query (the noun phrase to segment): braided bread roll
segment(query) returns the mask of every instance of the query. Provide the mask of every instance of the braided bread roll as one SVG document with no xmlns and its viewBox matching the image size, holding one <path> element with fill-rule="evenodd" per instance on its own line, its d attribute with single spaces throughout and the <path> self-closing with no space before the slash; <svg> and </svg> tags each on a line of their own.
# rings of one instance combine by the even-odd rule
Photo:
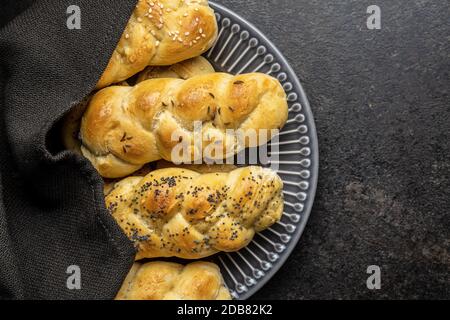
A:
<svg viewBox="0 0 450 320">
<path fill-rule="evenodd" d="M 238 168 L 234 165 L 228 164 L 187 164 L 175 165 L 171 163 L 164 160 L 161 160 L 151 164 L 147 164 L 137 171 L 133 173 L 133 176 L 139 176 L 144 177 L 151 172 L 155 170 L 170 168 L 176 168 L 185 169 L 197 172 L 202 174 L 224 172 L 228 173 Z M 122 179 L 104 179 L 104 196 L 108 195 L 114 188 L 115 184 Z"/>
<path fill-rule="evenodd" d="M 82 120 L 80 133 L 82 141 L 81 149 L 84 156 L 89 159 L 103 177 L 116 178 L 127 176 L 140 168 L 146 163 L 162 159 L 174 162 L 190 162 L 204 159 L 207 150 L 215 149 L 215 153 L 208 155 L 212 159 L 226 159 L 246 147 L 254 147 L 266 143 L 275 133 L 270 129 L 279 129 L 287 122 L 288 110 L 285 92 L 277 80 L 265 74 L 256 73 L 233 76 L 222 72 L 193 77 L 187 80 L 173 79 L 155 79 L 144 81 L 133 87 L 108 87 L 98 92 L 91 100 Z M 254 131 L 256 139 L 246 139 L 242 142 L 236 134 L 236 130 L 246 133 Z M 201 131 L 196 134 L 194 124 L 197 120 L 202 123 Z M 172 154 L 181 155 L 179 159 L 173 159 Z M 267 128 L 268 132 L 260 131 Z M 231 134 L 228 129 L 234 130 Z"/>
<path fill-rule="evenodd" d="M 133 12 L 118 44 L 103 74 L 97 84 L 97 89 L 125 80 L 143 70 L 146 66 L 155 65 L 170 65 L 200 55 L 211 47 L 217 36 L 217 24 L 213 10 L 209 7 L 207 0 L 139 0 L 137 5 Z"/>
<path fill-rule="evenodd" d="M 209 74 L 216 72 L 208 60 L 201 56 L 193 58 L 183 61 L 170 66 L 152 67 L 148 67 L 138 75 L 137 83 L 150 79 L 163 78 L 173 78 L 186 79 L 201 75 Z M 81 142 L 79 138 L 81 119 L 87 107 L 90 97 L 87 98 L 70 110 L 68 114 L 64 117 L 61 131 L 62 141 L 65 148 L 81 155 Z M 124 81 L 115 85 L 128 86 L 130 85 Z"/>
<path fill-rule="evenodd" d="M 185 266 L 175 263 L 158 261 L 143 264 L 135 263 L 126 278 L 121 288 L 116 297 L 116 300 L 231 300 L 230 294 L 224 283 L 219 267 L 213 263 L 205 262 L 194 262 Z"/>
<path fill-rule="evenodd" d="M 264 230 L 280 219 L 283 211 L 282 181 L 273 170 L 253 166 L 238 169 L 228 172 L 202 174 L 182 168 L 172 168 L 156 170 L 143 177 L 129 177 L 117 183 L 112 191 L 105 198 L 106 206 L 122 229 L 134 243 L 137 250 L 136 259 L 174 256 L 187 259 L 203 258 L 221 251 L 237 251 L 248 244 L 256 232 Z"/>
</svg>

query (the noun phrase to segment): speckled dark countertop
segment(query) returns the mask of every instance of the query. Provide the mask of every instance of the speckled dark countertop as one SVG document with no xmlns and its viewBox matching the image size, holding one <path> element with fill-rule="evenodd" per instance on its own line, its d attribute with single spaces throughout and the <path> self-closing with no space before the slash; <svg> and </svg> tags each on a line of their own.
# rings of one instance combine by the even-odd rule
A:
<svg viewBox="0 0 450 320">
<path fill-rule="evenodd" d="M 416 0 L 337 1 L 331 0 L 215 0 L 237 12 L 257 26 L 279 47 L 296 71 L 308 95 L 315 116 L 320 146 L 320 175 L 315 205 L 304 234 L 294 252 L 279 272 L 254 298 L 265 299 L 450 298 L 450 26 L 450 6 L 448 1 Z M 372 4 L 379 5 L 382 15 L 382 30 L 368 30 L 366 26 L 366 8 Z M 381 269 L 381 290 L 368 290 L 366 286 L 368 265 L 379 265 Z M 11 12 L 26 6 L 12 0 Z"/>
<path fill-rule="evenodd" d="M 450 298 L 450 10 L 448 1 L 402 0 L 353 1 L 317 0 L 217 0 L 255 24 L 279 47 L 296 71 L 308 95 L 315 117 L 319 139 L 320 159 L 319 183 L 315 204 L 304 234 L 294 252 L 276 276 L 254 297 L 259 299 L 366 298 Z M 366 286 L 368 265 L 379 265 L 381 269 L 381 290 L 370 291 Z M 381 30 L 367 30 L 367 6 L 375 4 L 381 8 Z"/>
</svg>

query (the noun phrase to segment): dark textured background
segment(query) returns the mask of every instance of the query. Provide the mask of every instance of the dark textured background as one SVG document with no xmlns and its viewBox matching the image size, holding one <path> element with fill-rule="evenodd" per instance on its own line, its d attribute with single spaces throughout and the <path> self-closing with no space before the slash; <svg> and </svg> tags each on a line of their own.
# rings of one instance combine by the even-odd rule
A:
<svg viewBox="0 0 450 320">
<path fill-rule="evenodd" d="M 254 297 L 259 299 L 368 298 L 450 298 L 450 99 L 448 94 L 450 86 L 450 6 L 448 1 L 408 0 L 378 0 L 372 1 L 340 0 L 218 0 L 222 4 L 239 13 L 258 27 L 280 48 L 296 71 L 306 90 L 316 119 L 321 157 L 319 183 L 315 204 L 310 220 L 297 248 L 277 275 Z M 382 273 L 382 290 L 371 291 L 366 288 L 366 267 L 373 264 L 380 265 Z M 366 8 L 372 4 L 380 5 L 382 12 L 382 30 L 366 29 Z M 11 14 L 26 7 L 26 1 L 11 1 L 11 12 L 0 12 L 0 20 L 3 24 Z"/>
</svg>

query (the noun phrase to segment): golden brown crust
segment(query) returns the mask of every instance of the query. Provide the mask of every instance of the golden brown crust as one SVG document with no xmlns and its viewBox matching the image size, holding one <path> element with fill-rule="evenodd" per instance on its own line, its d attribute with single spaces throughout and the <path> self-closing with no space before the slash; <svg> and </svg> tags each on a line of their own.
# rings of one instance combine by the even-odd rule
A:
<svg viewBox="0 0 450 320">
<path fill-rule="evenodd" d="M 204 57 L 200 56 L 198 57 L 192 58 L 170 66 L 149 66 L 138 75 L 137 83 L 143 82 L 143 81 L 151 79 L 164 78 L 176 78 L 186 80 L 193 77 L 200 75 L 204 75 L 214 73 L 215 71 L 211 64 Z"/>
<path fill-rule="evenodd" d="M 172 163 L 165 160 L 161 160 L 156 163 L 156 169 L 160 169 L 171 168 L 175 167 L 189 170 L 204 174 L 207 173 L 214 173 L 223 172 L 228 173 L 238 168 L 234 165 L 230 164 L 215 164 L 211 165 L 205 164 L 185 164 L 175 165 Z M 148 173 L 151 171 L 147 171 L 147 175 Z M 136 175 L 135 173 L 132 175 Z"/>
<path fill-rule="evenodd" d="M 217 36 L 217 24 L 213 10 L 209 7 L 207 0 L 139 0 L 135 9 L 110 60 L 108 65 L 97 85 L 97 89 L 125 80 L 149 66 L 160 65 L 170 65 L 200 55 L 211 47 Z"/>
<path fill-rule="evenodd" d="M 181 159 L 172 159 L 172 151 L 180 146 L 180 142 L 186 146 L 183 160 L 195 160 L 202 159 L 206 150 L 216 149 L 216 153 L 212 153 L 208 156 L 213 159 L 225 159 L 239 151 L 241 147 L 254 147 L 266 143 L 271 136 L 256 136 L 256 140 L 238 144 L 238 137 L 225 130 L 232 129 L 246 133 L 252 130 L 258 134 L 261 129 L 280 129 L 287 121 L 288 109 L 285 93 L 279 82 L 268 75 L 257 73 L 234 76 L 222 72 L 193 77 L 187 80 L 173 79 L 155 79 L 144 81 L 133 87 L 122 87 L 112 86 L 99 91 L 92 99 L 83 118 L 80 132 L 83 144 L 81 151 L 94 165 L 102 176 L 109 178 L 123 177 L 132 173 L 147 163 L 161 159 L 176 162 Z M 202 122 L 202 129 L 200 133 L 201 145 L 195 144 L 194 121 Z"/>
<path fill-rule="evenodd" d="M 228 173 L 238 168 L 234 165 L 228 164 L 216 164 L 212 165 L 204 164 L 186 164 L 174 165 L 174 164 L 164 160 L 160 160 L 156 162 L 156 166 L 154 169 L 151 164 L 147 164 L 135 172 L 134 171 L 133 176 L 139 176 L 144 177 L 151 172 L 155 170 L 170 168 L 176 168 L 185 169 L 197 172 L 202 174 L 209 173 L 216 173 L 220 172 L 224 173 Z M 104 196 L 108 195 L 114 188 L 114 185 L 122 179 L 110 179 L 104 178 Z"/>
<path fill-rule="evenodd" d="M 146 80 L 160 78 L 173 78 L 186 79 L 215 72 L 211 64 L 203 57 L 199 56 L 185 61 L 183 61 L 171 66 L 157 67 L 148 67 L 138 75 L 138 83 Z M 79 138 L 81 119 L 87 107 L 87 105 L 91 97 L 89 96 L 80 103 L 70 110 L 63 120 L 62 131 L 62 142 L 66 149 L 71 150 L 81 155 L 81 142 Z M 125 80 L 115 85 L 122 86 L 130 86 Z"/>
<path fill-rule="evenodd" d="M 225 285 L 218 266 L 212 263 L 200 261 L 191 263 L 185 266 L 175 263 L 158 261 L 143 264 L 135 263 L 129 273 L 116 297 L 117 300 L 231 300 L 231 296 Z"/>
<path fill-rule="evenodd" d="M 105 198 L 106 206 L 125 233 L 135 244 L 138 251 L 136 259 L 174 256 L 189 259 L 195 259 L 205 257 L 220 251 L 237 251 L 248 244 L 256 232 L 266 229 L 281 218 L 283 208 L 282 181 L 272 170 L 254 166 L 237 169 L 227 173 L 212 173 L 202 174 L 182 168 L 171 168 L 156 170 L 143 177 L 129 177 L 117 183 L 114 188 Z"/>
</svg>

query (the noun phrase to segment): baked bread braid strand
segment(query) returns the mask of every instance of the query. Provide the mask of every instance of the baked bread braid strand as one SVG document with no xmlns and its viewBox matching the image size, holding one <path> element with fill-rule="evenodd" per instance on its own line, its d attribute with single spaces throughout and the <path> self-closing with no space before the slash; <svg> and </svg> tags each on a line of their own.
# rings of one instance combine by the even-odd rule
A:
<svg viewBox="0 0 450 320">
<path fill-rule="evenodd" d="M 211 159 L 225 159 L 235 154 L 245 147 L 254 147 L 265 144 L 276 132 L 271 129 L 281 129 L 288 117 L 288 107 L 284 90 L 277 80 L 265 74 L 255 73 L 233 76 L 222 72 L 193 77 L 187 80 L 175 79 L 153 79 L 142 82 L 133 87 L 108 87 L 97 92 L 91 100 L 83 117 L 80 132 L 82 143 L 81 149 L 84 156 L 89 159 L 102 176 L 108 178 L 120 178 L 131 174 L 147 163 L 162 159 L 177 163 L 204 160 L 206 155 Z M 254 139 L 240 140 L 236 132 L 254 133 Z M 201 130 L 195 130 L 195 122 L 201 123 Z M 208 155 L 206 150 L 216 150 Z"/>
<path fill-rule="evenodd" d="M 175 168 L 185 169 L 197 172 L 201 174 L 212 173 L 226 172 L 227 173 L 237 169 L 237 166 L 229 164 L 187 164 L 175 165 L 171 163 L 164 160 L 161 160 L 157 162 L 152 164 L 147 164 L 137 171 L 133 173 L 133 176 L 139 176 L 144 177 L 151 172 L 155 170 L 161 169 L 172 168 L 177 167 Z M 105 196 L 111 192 L 114 188 L 114 185 L 122 179 L 104 179 L 104 194 Z"/>
<path fill-rule="evenodd" d="M 207 59 L 201 56 L 190 59 L 186 60 L 170 66 L 156 67 L 148 67 L 138 75 L 137 83 L 150 79 L 161 78 L 173 78 L 186 79 L 201 75 L 209 74 L 216 72 Z M 65 148 L 81 155 L 81 142 L 79 138 L 81 119 L 87 107 L 90 98 L 89 96 L 80 103 L 71 109 L 64 117 L 61 131 L 62 141 Z M 130 86 L 127 82 L 124 81 L 115 85 L 126 86 Z"/>
<path fill-rule="evenodd" d="M 128 79 L 148 66 L 163 65 L 171 65 L 200 55 L 212 46 L 217 36 L 217 24 L 214 12 L 208 5 L 208 0 L 139 0 L 133 12 L 118 44 L 105 70 L 97 84 L 97 89 Z"/>
<path fill-rule="evenodd" d="M 160 78 L 176 78 L 186 80 L 195 76 L 209 74 L 216 72 L 213 67 L 207 59 L 201 56 L 199 56 L 194 58 L 186 60 L 170 66 L 149 66 L 139 73 L 136 84 L 142 82 L 146 80 Z"/>
<path fill-rule="evenodd" d="M 188 259 L 198 259 L 223 251 L 229 252 L 236 251 L 246 246 L 257 232 L 264 230 L 280 219 L 283 211 L 282 181 L 273 170 L 252 166 L 238 169 L 228 172 L 202 174 L 185 169 L 175 168 L 156 170 L 143 177 L 129 177 L 117 183 L 114 188 L 105 198 L 106 206 L 124 232 L 134 243 L 137 250 L 136 259 L 163 257 L 178 257 Z"/>
<path fill-rule="evenodd" d="M 185 266 L 175 263 L 169 262 L 157 261 L 143 264 L 135 263 L 129 273 L 116 297 L 116 300 L 231 300 L 230 294 L 224 283 L 219 267 L 212 263 L 200 261 L 191 263 Z"/>
</svg>

